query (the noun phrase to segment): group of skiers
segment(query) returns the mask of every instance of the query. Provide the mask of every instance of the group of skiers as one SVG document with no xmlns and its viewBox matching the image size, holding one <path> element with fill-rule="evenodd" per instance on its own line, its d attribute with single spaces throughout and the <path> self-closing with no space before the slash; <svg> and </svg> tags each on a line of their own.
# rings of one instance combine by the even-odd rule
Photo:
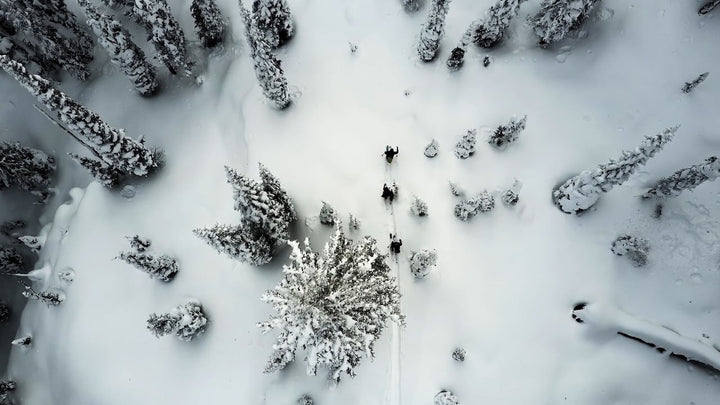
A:
<svg viewBox="0 0 720 405">
<path fill-rule="evenodd" d="M 386 202 L 392 203 L 398 190 L 397 184 L 393 182 L 394 183 L 388 187 L 387 183 L 383 184 L 383 190 L 381 196 Z M 394 254 L 399 254 L 402 243 L 402 239 L 397 239 L 397 235 L 390 233 L 390 252 Z M 394 150 L 391 146 L 387 145 L 383 154 L 385 157 L 387 164 L 391 164 L 395 156 L 399 154 L 399 148 L 397 145 Z"/>
</svg>

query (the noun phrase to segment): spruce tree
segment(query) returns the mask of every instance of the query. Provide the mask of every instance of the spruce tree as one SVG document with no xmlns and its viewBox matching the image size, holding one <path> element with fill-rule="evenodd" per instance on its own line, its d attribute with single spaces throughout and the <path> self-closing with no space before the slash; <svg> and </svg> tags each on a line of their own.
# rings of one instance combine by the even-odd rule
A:
<svg viewBox="0 0 720 405">
<path fill-rule="evenodd" d="M 217 250 L 218 252 L 226 254 L 231 257 L 250 264 L 259 266 L 269 263 L 272 258 L 274 241 L 266 235 L 256 231 L 250 231 L 242 225 L 216 225 L 210 228 L 202 228 L 194 230 L 195 234 Z"/>
<path fill-rule="evenodd" d="M 286 0 L 254 0 L 252 4 L 252 19 L 267 44 L 272 48 L 276 48 L 286 43 L 294 34 L 294 25 L 289 7 L 288 6 Z"/>
<path fill-rule="evenodd" d="M 29 286 L 25 286 L 25 291 L 21 292 L 23 296 L 29 299 L 37 300 L 49 306 L 56 306 L 61 304 L 65 299 L 65 294 L 60 291 L 50 290 L 39 292 L 35 290 Z"/>
<path fill-rule="evenodd" d="M 515 206 L 519 201 L 519 193 L 522 187 L 522 183 L 516 179 L 514 182 L 512 187 L 508 189 L 503 193 L 501 198 L 503 203 L 504 204 L 509 207 Z"/>
<path fill-rule="evenodd" d="M 93 30 L 97 36 L 100 44 L 108 53 L 112 62 L 129 78 L 139 93 L 145 96 L 149 96 L 155 93 L 159 87 L 154 67 L 148 62 L 144 53 L 132 39 L 130 34 L 119 21 L 109 15 L 99 13 L 96 8 L 92 6 L 88 0 L 78 0 L 79 4 L 83 7 L 87 18 L 87 23 Z"/>
<path fill-rule="evenodd" d="M 335 209 L 329 204 L 323 201 L 322 202 L 322 206 L 319 215 L 319 219 L 320 223 L 324 225 L 333 226 L 336 224 L 338 215 Z"/>
<path fill-rule="evenodd" d="M 437 251 L 433 249 L 422 249 L 416 252 L 414 251 L 409 255 L 410 269 L 413 276 L 418 279 L 423 278 L 428 275 L 431 270 L 437 263 Z"/>
<path fill-rule="evenodd" d="M 241 11 L 245 25 L 246 33 L 246 37 L 250 50 L 250 54 L 254 62 L 254 68 L 257 79 L 265 97 L 278 109 L 284 109 L 290 104 L 291 100 L 288 93 L 288 85 L 280 61 L 273 54 L 270 46 L 265 39 L 263 34 L 249 14 L 247 10 L 241 7 Z"/>
<path fill-rule="evenodd" d="M 427 19 L 421 30 L 420 39 L 418 46 L 418 53 L 422 61 L 428 62 L 434 59 L 438 50 L 440 41 L 444 34 L 444 30 L 445 18 L 449 9 L 450 0 L 431 0 L 432 2 Z"/>
<path fill-rule="evenodd" d="M 204 47 L 210 48 L 220 44 L 223 40 L 226 26 L 221 13 L 214 0 L 193 0 L 190 9 L 194 22 L 196 32 Z"/>
<path fill-rule="evenodd" d="M 191 76 L 192 74 L 189 67 L 186 52 L 185 36 L 177 20 L 172 16 L 170 8 L 166 0 L 136 0 L 132 12 L 141 20 L 149 34 L 150 40 L 158 53 L 160 59 L 172 74 L 180 73 L 186 76 Z"/>
<path fill-rule="evenodd" d="M 89 148 L 108 165 L 124 172 L 133 174 L 137 176 L 145 176 L 152 170 L 158 166 L 157 154 L 146 147 L 142 141 L 138 142 L 126 136 L 123 130 L 113 128 L 106 123 L 96 114 L 78 103 L 60 91 L 52 87 L 50 82 L 37 75 L 30 75 L 23 66 L 4 55 L 0 55 L 0 66 L 14 78 L 43 104 L 47 109 L 56 113 L 59 119 L 83 144 Z"/>
<path fill-rule="evenodd" d="M 455 150 L 454 152 L 456 156 L 461 159 L 466 159 L 473 155 L 475 151 L 476 136 L 477 132 L 475 129 L 472 129 L 467 131 L 465 135 L 463 135 L 461 139 L 455 146 Z"/>
<path fill-rule="evenodd" d="M 390 268 L 385 262 L 386 257 L 380 254 L 375 239 L 366 237 L 356 243 L 349 239 L 338 229 L 321 254 L 312 250 L 307 239 L 303 250 L 296 241 L 289 242 L 292 249 L 289 263 L 283 267 L 284 277 L 274 289 L 266 292 L 262 297 L 263 301 L 270 303 L 277 313 L 259 325 L 265 333 L 276 329 L 279 333 L 266 372 L 282 369 L 296 357 L 298 351 L 306 350 L 308 354 L 306 358 L 308 375 L 316 375 L 319 365 L 329 369 L 329 378 L 337 383 L 344 372 L 352 377 L 362 358 L 374 356 L 374 346 L 389 320 L 404 322 L 399 307 L 400 297 L 397 282 L 390 274 Z"/>
<path fill-rule="evenodd" d="M 10 143 L 0 142 L 0 190 L 14 186 L 17 186 L 24 190 L 29 191 L 40 198 L 41 202 L 45 202 L 50 195 L 49 188 L 51 177 L 54 173 L 55 169 L 55 162 L 53 157 L 47 155 L 41 151 L 23 146 L 18 143 L 8 144 Z"/>
<path fill-rule="evenodd" d="M 259 164 L 259 174 L 263 189 L 273 201 L 278 202 L 278 216 L 282 224 L 279 226 L 280 230 L 277 234 L 276 238 L 283 244 L 289 236 L 289 225 L 298 219 L 295 211 L 295 207 L 286 191 L 282 187 L 278 178 L 273 175 L 264 165 Z"/>
<path fill-rule="evenodd" d="M 401 0 L 404 10 L 411 13 L 414 12 L 418 11 L 421 7 L 420 1 L 418 0 Z"/>
<path fill-rule="evenodd" d="M 5 273 L 17 273 L 23 270 L 24 266 L 24 260 L 22 256 L 14 247 L 0 247 L 0 272 Z"/>
<path fill-rule="evenodd" d="M 123 252 L 117 257 L 140 270 L 148 274 L 151 278 L 166 282 L 171 281 L 179 271 L 179 267 L 175 259 L 166 255 L 162 255 L 158 256 L 150 254 L 131 251 Z"/>
<path fill-rule="evenodd" d="M 436 394 L 434 398 L 434 405 L 459 405 L 460 403 L 458 399 L 455 394 L 450 391 L 446 390 L 442 390 Z"/>
<path fill-rule="evenodd" d="M 499 148 L 503 148 L 517 139 L 519 135 L 525 128 L 527 116 L 523 116 L 519 121 L 513 117 L 507 125 L 500 125 L 492 134 L 488 142 L 493 145 Z"/>
<path fill-rule="evenodd" d="M 571 31 L 577 30 L 588 17 L 593 8 L 601 1 L 599 0 L 543 0 L 540 11 L 534 16 L 528 19 L 529 23 L 532 25 L 536 34 L 540 38 L 539 42 L 541 46 L 545 46 L 560 41 Z"/>
<path fill-rule="evenodd" d="M 463 221 L 467 221 L 479 213 L 491 211 L 495 206 L 495 201 L 493 196 L 485 190 L 474 197 L 460 202 L 455 206 L 454 213 L 457 218 Z"/>
<path fill-rule="evenodd" d="M 205 332 L 208 319 L 203 310 L 200 301 L 194 299 L 190 299 L 185 303 L 178 306 L 169 313 L 157 314 L 155 313 L 151 314 L 147 321 L 147 327 L 157 338 L 169 334 L 175 334 L 178 339 L 185 341 L 189 341 Z"/>
<path fill-rule="evenodd" d="M 73 153 L 69 153 L 69 156 L 78 164 L 84 168 L 90 173 L 92 177 L 102 185 L 109 189 L 113 189 L 120 185 L 124 176 L 123 172 L 99 160 L 81 156 Z"/>
<path fill-rule="evenodd" d="M 16 403 L 10 397 L 10 393 L 16 390 L 17 384 L 12 380 L 0 380 L 0 405 L 15 405 Z"/>
<path fill-rule="evenodd" d="M 603 192 L 607 192 L 615 186 L 624 183 L 639 167 L 643 165 L 672 139 L 678 127 L 671 127 L 654 136 L 647 136 L 643 141 L 640 146 L 631 151 L 624 151 L 621 157 L 616 160 L 610 160 L 607 164 L 602 164 L 592 171 L 587 170 L 568 180 L 553 191 L 553 199 L 556 206 L 563 212 L 577 214 L 589 209 L 597 202 Z"/>
<path fill-rule="evenodd" d="M 711 0 L 706 3 L 698 10 L 698 14 L 701 15 L 707 14 L 720 4 L 720 0 Z"/>
<path fill-rule="evenodd" d="M 720 176 L 720 160 L 714 156 L 706 159 L 703 163 L 679 170 L 668 177 L 662 179 L 655 183 L 656 184 L 641 197 L 646 198 L 660 198 L 675 197 L 681 194 L 685 190 L 691 190 L 703 183 L 709 181 L 713 181 Z"/>
<path fill-rule="evenodd" d="M 304 394 L 296 400 L 296 405 L 314 405 L 314 401 L 311 396 L 308 395 L 308 394 Z"/>
<path fill-rule="evenodd" d="M 645 239 L 629 235 L 621 235 L 613 241 L 611 250 L 615 255 L 627 257 L 635 267 L 641 267 L 646 265 L 648 253 L 650 249 L 649 242 Z"/>
<path fill-rule="evenodd" d="M 412 214 L 417 216 L 424 217 L 429 215 L 427 202 L 426 203 L 416 196 L 414 196 L 411 206 L 410 210 Z"/>
<path fill-rule="evenodd" d="M 486 48 L 491 48 L 501 41 L 512 19 L 517 16 L 521 5 L 525 0 L 498 0 L 486 13 L 485 19 L 475 27 L 474 36 L 474 42 L 479 46 Z"/>
<path fill-rule="evenodd" d="M 709 74 L 709 72 L 705 72 L 701 74 L 697 77 L 697 78 L 690 82 L 686 82 L 681 90 L 685 93 L 689 93 L 707 78 Z"/>
<path fill-rule="evenodd" d="M 452 356 L 453 360 L 460 362 L 464 362 L 466 357 L 466 350 L 463 348 L 459 347 L 454 349 L 451 356 Z"/>
<path fill-rule="evenodd" d="M 433 138 L 430 144 L 429 144 L 425 147 L 424 154 L 426 157 L 431 158 L 436 157 L 439 151 L 439 144 L 436 139 Z"/>
<path fill-rule="evenodd" d="M 29 334 L 11 341 L 11 344 L 16 346 L 27 347 L 31 345 L 33 340 L 31 335 Z"/>
</svg>

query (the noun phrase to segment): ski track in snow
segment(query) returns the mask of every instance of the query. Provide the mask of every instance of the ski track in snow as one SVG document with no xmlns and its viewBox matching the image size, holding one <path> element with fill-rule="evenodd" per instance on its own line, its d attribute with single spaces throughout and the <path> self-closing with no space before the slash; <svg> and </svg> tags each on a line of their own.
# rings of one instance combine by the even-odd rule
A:
<svg viewBox="0 0 720 405">
<path fill-rule="evenodd" d="M 391 322 L 391 328 L 390 351 L 390 366 L 388 373 L 386 405 L 401 405 L 401 364 L 402 342 L 401 337 L 402 327 L 396 322 Z M 390 250 L 391 264 L 394 268 L 398 289 L 400 288 L 400 254 L 395 254 Z M 397 221 L 395 215 L 394 206 L 394 202 L 389 203 L 390 231 L 392 235 L 398 235 Z M 386 167 L 386 184 L 391 185 L 397 182 L 392 173 L 392 164 L 385 163 Z M 401 299 L 400 308 L 402 314 L 402 301 Z M 397 194 L 394 199 L 397 199 Z"/>
</svg>

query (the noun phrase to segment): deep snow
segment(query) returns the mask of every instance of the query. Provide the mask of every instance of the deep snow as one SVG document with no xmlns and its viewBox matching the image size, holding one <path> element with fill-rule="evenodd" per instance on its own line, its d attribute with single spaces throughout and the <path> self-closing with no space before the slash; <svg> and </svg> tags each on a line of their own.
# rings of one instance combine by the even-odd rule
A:
<svg viewBox="0 0 720 405">
<path fill-rule="evenodd" d="M 148 100 L 135 95 L 129 82 L 99 56 L 95 80 L 86 87 L 68 82 L 62 87 L 112 123 L 167 150 L 167 166 L 151 179 L 136 182 L 136 195 L 131 200 L 91 183 L 85 191 L 72 190 L 73 203 L 51 212 L 66 195 L 63 190 L 45 218 L 54 222 L 36 268 L 49 263 L 52 271 L 38 288 L 63 288 L 68 298 L 59 308 L 29 302 L 17 335 L 34 334 L 31 350 L 13 348 L 8 374 L 19 382 L 18 397 L 24 404 L 288 404 L 307 391 L 321 404 L 429 404 L 439 389 L 452 389 L 463 404 L 717 404 L 720 393 L 717 376 L 611 333 L 571 321 L 570 311 L 580 301 L 614 306 L 655 325 L 670 327 L 692 340 L 720 346 L 718 253 L 720 201 L 716 183 L 709 183 L 668 202 L 660 219 L 652 218 L 653 206 L 638 199 L 648 182 L 698 162 L 719 150 L 718 81 L 712 68 L 720 61 L 718 12 L 697 16 L 698 2 L 606 0 L 600 14 L 585 26 L 588 37 L 543 51 L 523 19 L 538 7 L 537 0 L 524 4 L 508 39 L 497 49 L 485 53 L 471 45 L 462 71 L 449 73 L 444 60 L 467 26 L 493 2 L 458 0 L 452 3 L 438 61 L 421 64 L 414 50 L 427 5 L 417 14 L 406 15 L 399 1 L 289 1 L 297 23 L 297 36 L 278 53 L 296 98 L 288 111 L 272 110 L 255 81 L 235 1 L 219 2 L 232 27 L 224 51 L 210 56 L 202 86 L 163 75 L 161 94 Z M 405 244 L 397 266 L 407 327 L 386 330 L 374 361 L 360 365 L 357 377 L 330 389 L 323 376 L 306 376 L 302 361 L 275 375 L 261 374 L 274 337 L 261 335 L 255 324 L 267 317 L 271 308 L 258 297 L 279 281 L 288 250 L 267 266 L 255 269 L 220 255 L 192 234 L 192 229 L 220 222 L 237 223 L 223 164 L 255 177 L 257 162 L 267 165 L 293 198 L 300 218 L 294 234 L 320 248 L 332 232 L 316 221 L 322 200 L 332 204 L 346 222 L 350 212 L 362 221 L 360 234 L 370 234 L 386 245 L 388 233 L 396 231 Z M 595 209 L 580 217 L 565 215 L 551 204 L 550 190 L 561 181 L 637 145 L 643 137 L 679 123 L 678 136 L 627 183 L 604 195 Z M 144 328 L 148 314 L 175 307 L 190 297 L 200 299 L 211 322 L 205 334 L 188 343 L 168 337 L 157 339 Z M 124 237 L 135 233 L 151 239 L 155 250 L 177 257 L 181 272 L 167 285 L 114 258 L 127 245 Z M 515 177 L 523 181 L 519 205 L 509 209 L 498 201 L 494 210 L 462 223 L 451 214 L 457 199 L 450 194 L 448 181 L 458 182 L 470 195 L 486 189 L 497 193 L 511 186 Z M 47 139 L 67 139 L 30 108 L 33 100 L 4 74 L 0 83 L 12 106 L 2 106 L 2 125 L 18 125 L 18 110 L 27 114 L 21 126 L 41 127 Z M 609 251 L 612 240 L 627 232 L 650 240 L 649 266 L 639 269 Z M 487 145 L 488 133 L 514 115 L 529 117 L 519 140 L 501 152 Z M 423 247 L 438 249 L 438 266 L 424 280 L 414 281 L 405 256 Z M 471 128 L 479 129 L 475 155 L 464 161 L 453 156 L 452 146 Z M 383 181 L 396 180 L 401 192 L 391 211 L 380 198 Z M 430 217 L 418 218 L 408 212 L 413 193 L 429 203 Z M 190 38 L 189 0 L 171 4 Z M 683 83 L 708 70 L 711 76 L 690 94 L 680 92 Z M 389 170 L 380 155 L 388 143 L 402 149 Z M 440 142 L 440 155 L 430 160 L 422 152 L 433 137 Z M 67 286 L 55 275 L 69 267 L 75 270 L 75 281 Z M 465 362 L 457 363 L 450 355 L 458 345 L 468 350 Z M 481 65 L 486 53 L 493 58 L 489 68 Z M 63 173 L 64 191 L 72 175 Z M 351 54 L 348 41 L 359 46 Z"/>
</svg>

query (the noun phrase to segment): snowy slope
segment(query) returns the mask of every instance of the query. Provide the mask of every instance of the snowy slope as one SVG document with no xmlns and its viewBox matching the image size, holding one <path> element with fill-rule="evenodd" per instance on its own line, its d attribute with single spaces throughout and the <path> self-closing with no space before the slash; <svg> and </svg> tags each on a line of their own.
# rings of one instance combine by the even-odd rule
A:
<svg viewBox="0 0 720 405">
<path fill-rule="evenodd" d="M 450 7 L 440 58 L 430 65 L 419 62 L 414 49 L 426 9 L 408 16 L 397 1 L 289 1 L 297 22 L 297 36 L 278 53 L 297 99 L 287 111 L 272 110 L 256 84 L 234 0 L 220 4 L 234 31 L 223 52 L 211 56 L 202 86 L 166 77 L 157 98 L 140 99 L 118 73 L 101 66 L 106 75 L 81 89 L 67 90 L 114 124 L 165 148 L 169 162 L 155 178 L 136 183 L 136 195 L 130 200 L 94 184 L 75 192 L 77 208 L 60 210 L 37 267 L 50 263 L 53 270 L 42 287 L 64 288 L 67 302 L 52 309 L 33 301 L 27 305 L 18 334 L 32 333 L 36 340 L 29 352 L 13 348 L 8 374 L 19 382 L 18 398 L 25 404 L 289 404 L 308 391 L 321 404 L 428 404 L 441 388 L 453 389 L 463 404 L 717 404 L 720 393 L 717 376 L 663 355 L 633 341 L 571 321 L 570 310 L 579 301 L 603 303 L 710 345 L 720 345 L 718 249 L 718 184 L 710 183 L 667 203 L 662 219 L 651 218 L 653 206 L 637 199 L 648 182 L 720 151 L 717 78 L 719 21 L 716 13 L 698 17 L 696 3 L 665 0 L 605 1 L 606 9 L 586 25 L 587 37 L 552 49 L 540 50 L 523 19 L 538 7 L 536 0 L 525 4 L 508 40 L 490 53 L 493 64 L 484 69 L 481 51 L 472 46 L 462 71 L 450 73 L 443 62 L 469 23 L 491 5 L 491 1 L 456 0 Z M 361 231 L 386 244 L 388 233 L 397 231 L 404 243 L 397 267 L 408 326 L 398 331 L 386 330 L 373 362 L 365 361 L 356 376 L 331 389 L 322 375 L 306 377 L 302 361 L 275 375 L 261 374 L 274 339 L 260 334 L 255 325 L 271 311 L 258 297 L 279 281 L 287 250 L 263 269 L 244 265 L 220 255 L 192 234 L 194 227 L 238 222 L 222 166 L 230 165 L 253 177 L 260 161 L 278 177 L 293 198 L 300 217 L 294 234 L 319 250 L 332 232 L 315 221 L 323 199 L 346 217 L 350 212 L 362 219 Z M 681 123 L 676 139 L 627 183 L 604 196 L 596 209 L 579 218 L 563 214 L 551 203 L 550 190 L 559 182 L 639 144 L 642 137 Z M 144 328 L 148 314 L 169 310 L 189 297 L 199 298 L 212 321 L 205 335 L 189 343 L 153 336 Z M 123 236 L 137 234 L 152 238 L 154 250 L 177 257 L 182 270 L 171 284 L 160 283 L 113 257 L 128 246 Z M 519 205 L 509 210 L 498 201 L 495 210 L 464 223 L 455 218 L 448 180 L 456 182 L 471 194 L 508 188 L 516 177 L 524 182 Z M 610 242 L 621 233 L 635 233 L 651 241 L 650 264 L 640 270 L 610 252 Z M 514 115 L 528 114 L 527 128 L 506 151 L 497 151 L 485 143 L 490 131 Z M 411 249 L 437 248 L 439 266 L 425 280 L 413 281 L 405 256 Z M 452 146 L 470 127 L 479 129 L 476 155 L 462 161 L 452 156 Z M 382 184 L 393 178 L 401 192 L 391 211 L 380 198 Z M 429 203 L 429 218 L 411 217 L 408 206 L 414 193 Z M 709 69 L 710 78 L 689 95 L 679 92 L 684 82 Z M 171 4 L 190 37 L 189 0 Z M 389 169 L 380 155 L 386 144 L 398 145 L 402 152 Z M 440 141 L 440 155 L 428 160 L 421 152 L 432 137 Z M 55 275 L 68 267 L 75 270 L 75 282 L 64 286 Z M 467 361 L 458 364 L 450 356 L 456 345 L 467 349 Z M 20 94 L 15 102 L 30 111 L 30 99 Z M 359 45 L 356 54 L 349 51 L 348 41 Z M 3 89 L 13 84 L 3 75 Z"/>
</svg>

